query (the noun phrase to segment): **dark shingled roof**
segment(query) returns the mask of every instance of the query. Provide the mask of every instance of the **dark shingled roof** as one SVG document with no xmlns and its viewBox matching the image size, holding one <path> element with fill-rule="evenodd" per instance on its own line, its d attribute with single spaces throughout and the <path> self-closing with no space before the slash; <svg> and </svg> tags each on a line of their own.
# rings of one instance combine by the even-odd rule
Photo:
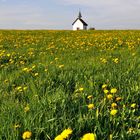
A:
<svg viewBox="0 0 140 140">
<path fill-rule="evenodd" d="M 74 24 L 78 19 L 86 26 L 87 26 L 89 25 L 80 18 L 78 18 L 71 24 L 74 25 Z"/>
</svg>

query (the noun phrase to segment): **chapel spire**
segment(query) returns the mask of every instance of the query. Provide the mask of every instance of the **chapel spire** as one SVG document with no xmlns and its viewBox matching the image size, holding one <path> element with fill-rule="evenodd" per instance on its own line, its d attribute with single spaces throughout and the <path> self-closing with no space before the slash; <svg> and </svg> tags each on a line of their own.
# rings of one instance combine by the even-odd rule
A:
<svg viewBox="0 0 140 140">
<path fill-rule="evenodd" d="M 79 11 L 79 13 L 78 18 L 81 19 L 82 17 L 81 11 Z"/>
</svg>

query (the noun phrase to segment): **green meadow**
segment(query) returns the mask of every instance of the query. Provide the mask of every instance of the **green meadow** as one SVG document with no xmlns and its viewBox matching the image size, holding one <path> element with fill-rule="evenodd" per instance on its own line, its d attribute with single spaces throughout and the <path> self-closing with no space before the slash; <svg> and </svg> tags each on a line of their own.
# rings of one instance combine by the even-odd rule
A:
<svg viewBox="0 0 140 140">
<path fill-rule="evenodd" d="M 123 31 L 64 31 L 27 31 L 1 30 L 0 33 L 0 140 L 20 140 L 24 139 L 33 140 L 139 140 L 140 136 L 140 30 L 132 31 L 133 30 Z M 85 134 L 90 135 L 84 137 Z M 61 133 L 64 132 L 65 136 Z"/>
</svg>

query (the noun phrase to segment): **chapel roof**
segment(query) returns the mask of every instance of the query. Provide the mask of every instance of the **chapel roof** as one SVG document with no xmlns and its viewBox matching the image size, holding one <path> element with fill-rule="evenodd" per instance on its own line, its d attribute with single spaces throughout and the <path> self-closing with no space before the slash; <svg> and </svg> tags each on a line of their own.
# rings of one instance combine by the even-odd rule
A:
<svg viewBox="0 0 140 140">
<path fill-rule="evenodd" d="M 84 24 L 82 25 L 88 26 L 88 25 L 83 19 L 77 18 L 72 24 L 73 26 L 78 19 Z"/>
</svg>

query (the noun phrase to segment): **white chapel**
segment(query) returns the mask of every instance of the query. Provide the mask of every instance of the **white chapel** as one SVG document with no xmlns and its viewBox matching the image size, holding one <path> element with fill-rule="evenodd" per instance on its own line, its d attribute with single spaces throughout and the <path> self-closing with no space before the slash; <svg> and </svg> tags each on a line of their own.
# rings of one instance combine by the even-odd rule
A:
<svg viewBox="0 0 140 140">
<path fill-rule="evenodd" d="M 78 18 L 72 23 L 73 27 L 73 30 L 87 30 L 87 28 L 88 24 L 82 19 L 82 17 L 80 10 L 79 13 Z"/>
</svg>

